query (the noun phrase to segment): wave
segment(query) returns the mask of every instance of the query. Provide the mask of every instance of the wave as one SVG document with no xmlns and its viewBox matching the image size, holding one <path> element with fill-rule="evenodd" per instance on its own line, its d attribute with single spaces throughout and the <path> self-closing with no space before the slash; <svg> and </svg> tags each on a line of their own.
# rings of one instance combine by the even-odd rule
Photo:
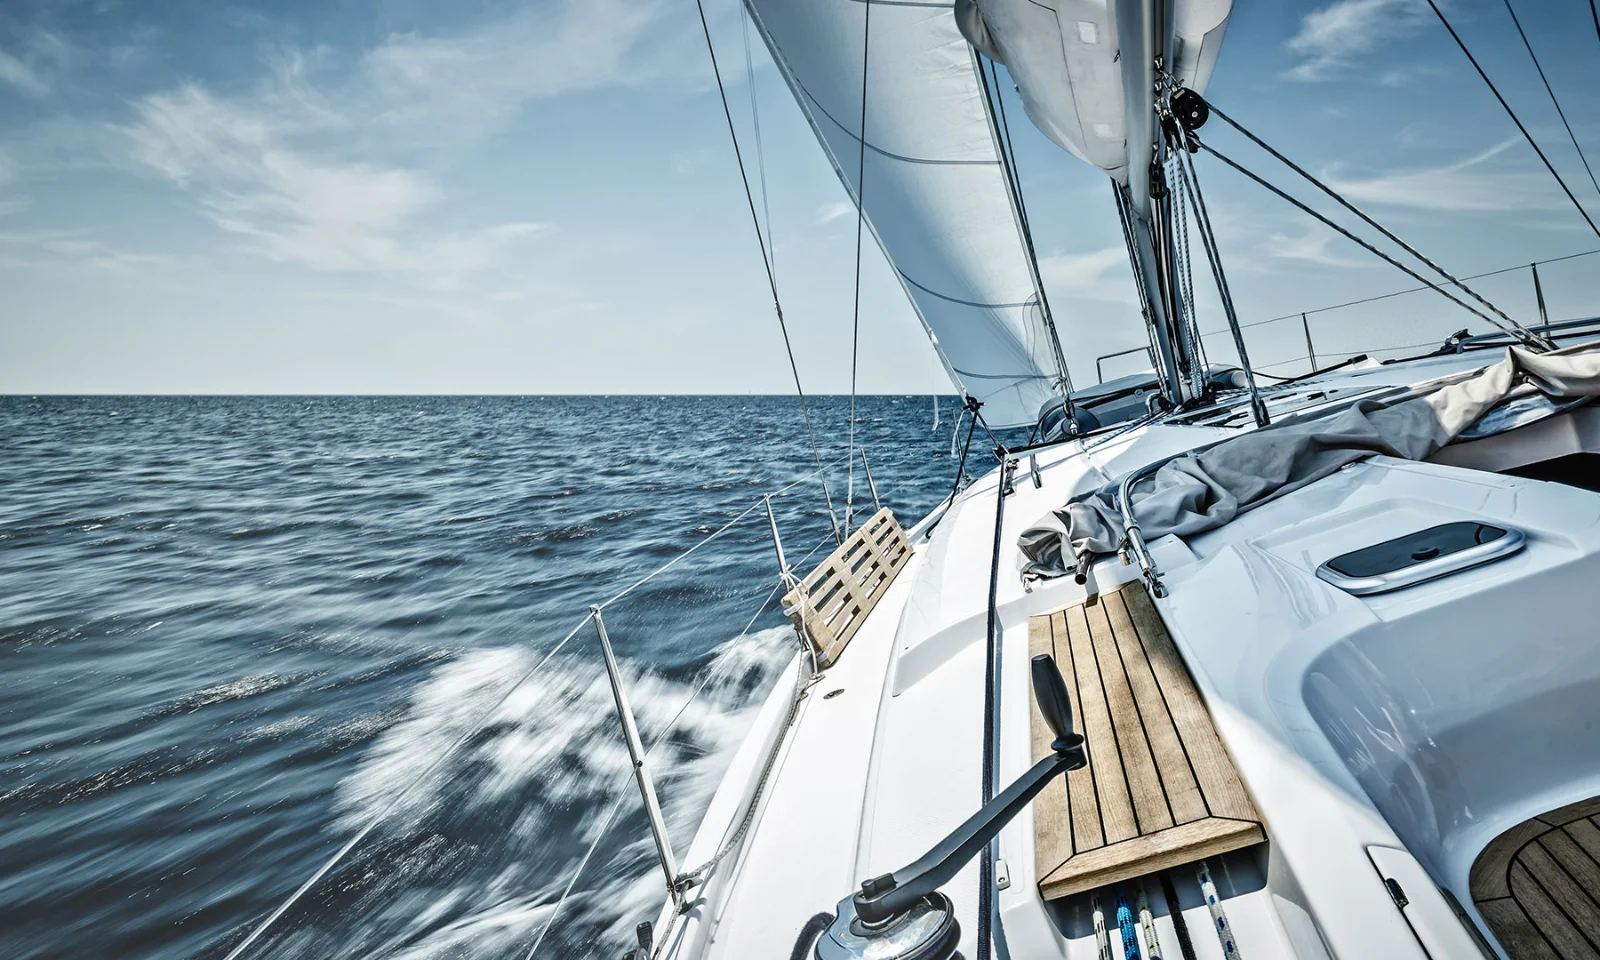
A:
<svg viewBox="0 0 1600 960">
<path fill-rule="evenodd" d="M 336 790 L 337 830 L 347 835 L 381 814 L 385 821 L 323 885 L 330 890 L 307 897 L 316 914 L 290 921 L 262 955 L 324 954 L 385 956 L 408 959 L 521 957 L 543 927 L 590 843 L 599 845 L 540 952 L 547 957 L 575 955 L 577 951 L 622 952 L 637 921 L 653 918 L 664 897 L 607 681 L 597 655 L 559 655 L 523 683 L 516 681 L 542 654 L 522 646 L 473 650 L 439 668 L 416 688 L 403 717 L 385 726 Z M 622 664 L 626 687 L 646 744 L 673 838 L 687 844 L 763 698 L 794 651 L 793 631 L 783 626 L 746 634 L 716 647 L 692 681 L 673 680 L 631 663 Z M 425 780 L 417 777 L 463 736 L 465 743 Z M 614 800 L 621 795 L 619 816 L 605 831 Z M 481 726 L 477 718 L 503 696 Z"/>
</svg>

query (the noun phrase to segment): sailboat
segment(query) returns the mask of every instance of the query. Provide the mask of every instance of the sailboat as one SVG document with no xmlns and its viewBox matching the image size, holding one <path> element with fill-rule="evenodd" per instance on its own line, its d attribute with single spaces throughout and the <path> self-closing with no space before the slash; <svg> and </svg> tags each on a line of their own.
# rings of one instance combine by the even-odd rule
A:
<svg viewBox="0 0 1600 960">
<path fill-rule="evenodd" d="M 746 0 L 746 11 L 923 324 L 974 427 L 1030 429 L 1029 444 L 995 447 L 996 466 L 914 523 L 881 509 L 812 571 L 787 568 L 785 606 L 804 645 L 772 690 L 688 846 L 667 837 L 621 683 L 612 675 L 660 857 L 666 904 L 639 928 L 638 960 L 942 958 L 1562 958 L 1595 956 L 1600 947 L 1600 662 L 1590 606 L 1600 553 L 1600 362 L 1597 320 L 1520 324 L 1337 195 L 1332 197 L 1386 239 L 1369 241 L 1306 209 L 1495 328 L 1395 362 L 1346 362 L 1264 386 L 1252 370 L 1200 189 L 1194 157 L 1211 153 L 1204 125 L 1231 120 L 1204 98 L 1232 9 L 1228 0 Z M 1149 339 L 1150 371 L 1106 387 L 1076 391 L 1038 270 L 994 64 L 1004 64 L 1031 122 L 1074 157 L 1106 173 Z M 1237 366 L 1205 360 L 1186 259 L 1202 250 L 1236 345 Z"/>
</svg>

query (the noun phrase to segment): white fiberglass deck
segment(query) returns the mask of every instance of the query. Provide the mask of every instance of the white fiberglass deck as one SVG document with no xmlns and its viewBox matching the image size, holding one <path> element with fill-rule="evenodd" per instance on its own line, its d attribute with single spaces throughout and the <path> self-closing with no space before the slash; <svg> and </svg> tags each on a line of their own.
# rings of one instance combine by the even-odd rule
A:
<svg viewBox="0 0 1600 960">
<path fill-rule="evenodd" d="M 1441 886 L 1472 912 L 1466 872 L 1491 837 L 1539 812 L 1600 792 L 1600 739 L 1584 733 L 1600 721 L 1600 650 L 1588 625 L 1588 588 L 1600 563 L 1600 494 L 1531 480 L 1374 458 L 1260 508 L 1209 534 L 1152 544 L 1170 595 L 1156 604 L 1265 823 L 1269 842 L 1255 854 L 1214 863 L 1229 920 L 1245 957 L 1481 957 Z M 749 838 L 701 893 L 706 899 L 674 933 L 679 958 L 786 955 L 807 918 L 830 911 L 864 879 L 907 865 L 978 807 L 987 597 L 998 476 L 991 474 L 970 488 L 932 531 L 910 530 L 915 556 L 802 709 Z M 1007 783 L 1029 767 L 1028 621 L 1133 577 L 1135 569 L 1104 559 L 1083 587 L 1065 578 L 1024 591 L 1014 542 L 1023 529 L 1071 496 L 1145 463 L 1234 433 L 1220 428 L 1154 426 L 1084 451 L 1076 441 L 1038 453 L 1041 487 L 1022 468 L 1005 506 L 998 602 L 1001 649 L 1001 781 Z M 1463 518 L 1510 524 L 1527 532 L 1530 545 L 1516 557 L 1396 593 L 1364 598 L 1344 594 L 1312 574 L 1330 556 L 1446 520 Z M 1093 958 L 1098 954 L 1082 901 L 1044 903 L 1038 894 L 1031 811 L 1024 811 L 1000 834 L 1002 926 L 1012 958 Z M 1344 377 L 1351 389 L 1425 379 L 1472 361 L 1450 358 Z M 976 864 L 945 886 L 963 928 L 963 954 L 975 957 Z M 1206 909 L 1180 879 L 1180 896 L 1198 957 L 1222 957 Z M 1151 894 L 1168 955 L 1178 956 L 1170 920 Z M 712 815 L 696 844 L 712 850 L 726 827 Z M 733 798 L 751 764 L 741 758 L 723 791 Z M 1403 910 L 1384 881 L 1404 890 Z"/>
</svg>

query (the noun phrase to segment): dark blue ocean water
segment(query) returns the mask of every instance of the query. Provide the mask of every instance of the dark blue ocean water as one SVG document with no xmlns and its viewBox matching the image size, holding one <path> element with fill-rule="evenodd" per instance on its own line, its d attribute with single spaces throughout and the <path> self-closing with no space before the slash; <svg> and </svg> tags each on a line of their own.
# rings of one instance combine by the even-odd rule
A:
<svg viewBox="0 0 1600 960">
<path fill-rule="evenodd" d="M 261 957 L 508 958 L 525 956 L 621 789 L 630 791 L 555 921 L 539 956 L 621 955 L 636 921 L 653 918 L 663 895 L 591 629 L 581 633 L 527 682 L 514 684 L 597 603 L 702 539 L 757 498 L 814 468 L 793 398 L 35 398 L 0 397 L 0 958 L 220 958 L 404 788 L 411 792 L 250 951 Z M 792 634 L 771 608 L 740 636 L 776 579 L 764 514 L 755 514 L 605 612 L 647 740 L 662 738 L 652 762 L 680 849 L 688 839 L 757 702 L 795 648 Z M 922 517 L 951 487 L 950 417 L 934 432 L 929 397 L 863 399 L 857 424 L 881 494 L 906 524 Z M 791 560 L 820 544 L 828 528 L 819 486 L 812 480 L 776 502 Z M 826 456 L 842 457 L 848 400 L 821 397 L 812 408 Z M 466 743 L 427 777 L 428 764 L 463 734 Z M 842 510 L 843 466 L 827 473 Z M 472 722 L 509 692 L 480 730 Z M 857 501 L 871 500 L 857 472 Z"/>
</svg>

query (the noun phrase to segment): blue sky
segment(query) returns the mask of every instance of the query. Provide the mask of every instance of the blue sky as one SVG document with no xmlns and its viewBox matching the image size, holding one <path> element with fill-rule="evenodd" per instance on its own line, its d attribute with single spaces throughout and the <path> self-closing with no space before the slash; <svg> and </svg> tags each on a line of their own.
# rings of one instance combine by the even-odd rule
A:
<svg viewBox="0 0 1600 960">
<path fill-rule="evenodd" d="M 10 3 L 0 21 L 0 392 L 544 393 L 788 392 L 792 387 L 692 0 L 538 0 L 532 3 Z M 1210 97 L 1452 270 L 1470 274 L 1600 247 L 1421 0 L 1238 1 Z M 752 89 L 759 107 L 779 284 L 808 390 L 848 390 L 855 221 L 835 177 L 756 38 L 748 84 L 737 3 L 706 0 L 736 119 L 749 136 Z M 1143 341 L 1107 182 L 1032 130 L 1013 97 L 1012 131 L 1046 281 L 1079 383 L 1094 380 L 1094 357 Z M 1410 287 L 1410 280 L 1203 156 L 1198 163 L 1244 322 Z M 1600 205 L 1499 0 L 1452 0 L 1449 16 L 1597 220 Z M 1519 0 L 1517 10 L 1586 151 L 1600 155 L 1599 41 L 1582 0 Z M 862 318 L 861 390 L 919 392 L 944 388 L 932 353 L 881 256 L 868 251 Z M 1442 338 L 1471 319 L 1428 293 L 1313 316 L 1320 357 Z M 1593 315 L 1600 255 L 1542 269 L 1553 316 Z M 1306 351 L 1298 322 L 1251 329 L 1254 362 L 1287 374 Z M 1481 290 L 1522 320 L 1535 313 L 1527 270 L 1482 280 Z M 1283 185 L 1290 178 L 1218 125 L 1206 137 Z M 1222 327 L 1214 296 L 1201 296 L 1202 328 Z M 1107 362 L 1108 377 L 1138 365 L 1133 358 Z M 1223 338 L 1214 339 L 1214 358 L 1232 359 Z"/>
</svg>

